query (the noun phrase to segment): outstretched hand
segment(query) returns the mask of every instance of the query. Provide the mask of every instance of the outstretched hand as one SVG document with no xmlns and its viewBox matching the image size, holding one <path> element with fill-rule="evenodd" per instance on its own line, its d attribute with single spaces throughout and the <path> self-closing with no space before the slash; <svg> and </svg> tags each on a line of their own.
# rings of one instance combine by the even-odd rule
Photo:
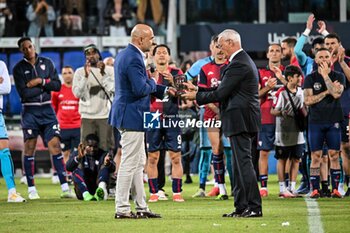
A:
<svg viewBox="0 0 350 233">
<path fill-rule="evenodd" d="M 177 89 L 173 87 L 168 87 L 167 92 L 168 95 L 175 97 L 177 96 Z"/>
<path fill-rule="evenodd" d="M 188 82 L 184 82 L 183 85 L 187 87 L 187 89 L 186 93 L 182 94 L 181 97 L 186 100 L 195 100 L 196 98 L 197 91 L 197 87 L 192 84 L 193 83 L 186 81 Z"/>
<path fill-rule="evenodd" d="M 197 92 L 198 89 L 195 85 L 188 81 L 181 83 L 188 88 L 186 89 L 189 91 L 193 91 Z"/>
<path fill-rule="evenodd" d="M 306 24 L 306 28 L 310 30 L 311 31 L 313 27 L 313 23 L 315 19 L 314 14 L 310 14 L 307 20 Z"/>
<path fill-rule="evenodd" d="M 318 30 L 317 28 L 318 33 L 322 34 L 326 29 L 326 25 L 324 21 L 323 20 L 319 20 L 318 23 Z"/>
</svg>

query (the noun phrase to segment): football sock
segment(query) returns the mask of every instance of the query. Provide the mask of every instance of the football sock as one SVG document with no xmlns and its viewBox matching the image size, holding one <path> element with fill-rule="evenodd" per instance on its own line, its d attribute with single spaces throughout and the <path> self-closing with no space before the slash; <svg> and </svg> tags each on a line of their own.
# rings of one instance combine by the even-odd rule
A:
<svg viewBox="0 0 350 233">
<path fill-rule="evenodd" d="M 228 195 L 227 194 L 227 193 L 226 189 L 225 184 L 218 184 L 219 189 L 219 193 L 222 194 Z"/>
<path fill-rule="evenodd" d="M 279 187 L 280 193 L 283 193 L 285 190 L 285 183 L 283 182 L 279 182 Z"/>
<path fill-rule="evenodd" d="M 201 187 L 204 191 L 208 174 L 210 170 L 211 153 L 211 149 L 201 149 L 200 152 L 199 171 L 199 177 L 200 189 Z"/>
<path fill-rule="evenodd" d="M 64 162 L 62 153 L 58 153 L 60 154 L 54 155 L 52 157 L 54 166 L 57 172 L 58 178 L 59 176 L 60 184 L 62 184 L 67 183 L 66 176 L 66 171 Z"/>
<path fill-rule="evenodd" d="M 323 192 L 327 192 L 328 191 L 328 187 L 329 185 L 327 180 L 325 181 L 321 181 L 321 188 Z"/>
<path fill-rule="evenodd" d="M 213 154 L 212 153 L 213 164 L 215 176 L 215 181 L 220 184 L 224 184 L 225 182 L 225 170 L 223 158 L 223 153 L 217 155 Z"/>
<path fill-rule="evenodd" d="M 180 178 L 181 179 L 177 178 L 173 178 L 172 183 L 172 189 L 173 193 L 181 193 L 182 191 L 182 179 Z"/>
<path fill-rule="evenodd" d="M 152 194 L 154 194 L 158 192 L 158 178 L 149 178 L 148 181 L 149 188 L 149 192 Z"/>
<path fill-rule="evenodd" d="M 267 175 L 263 174 L 265 175 L 260 175 L 259 177 L 261 185 L 261 188 L 267 188 L 268 175 Z"/>
<path fill-rule="evenodd" d="M 34 180 L 34 170 L 35 168 L 34 157 L 32 154 L 31 156 L 25 155 L 24 158 L 24 166 L 27 180 L 28 186 L 29 187 L 31 187 L 35 185 Z"/>
<path fill-rule="evenodd" d="M 0 150 L 0 151 L 1 171 L 6 183 L 8 191 L 9 190 L 15 188 L 14 176 L 13 171 L 13 164 L 9 148 L 5 148 L 5 149 Z"/>
<path fill-rule="evenodd" d="M 320 174 L 319 176 L 320 172 L 320 168 L 310 168 L 310 181 L 312 186 L 312 190 L 316 190 L 315 189 L 319 190 Z"/>
<path fill-rule="evenodd" d="M 289 177 L 289 173 L 285 173 L 285 183 L 286 187 L 289 187 L 289 180 L 290 182 Z"/>
<path fill-rule="evenodd" d="M 332 190 L 337 189 L 338 189 L 338 187 L 340 179 L 341 170 L 339 169 L 330 169 L 331 179 L 332 186 Z"/>
<path fill-rule="evenodd" d="M 296 182 L 294 181 L 292 181 L 290 182 L 291 186 L 290 184 L 290 189 L 292 192 L 295 191 Z"/>
</svg>

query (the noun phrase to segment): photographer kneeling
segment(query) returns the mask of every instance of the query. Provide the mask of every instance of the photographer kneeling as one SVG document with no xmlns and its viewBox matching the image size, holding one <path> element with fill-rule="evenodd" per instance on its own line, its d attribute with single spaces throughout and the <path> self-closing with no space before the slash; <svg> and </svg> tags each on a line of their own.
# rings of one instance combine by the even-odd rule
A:
<svg viewBox="0 0 350 233">
<path fill-rule="evenodd" d="M 107 185 L 109 182 L 110 173 L 111 173 L 115 170 L 115 166 L 112 158 L 108 153 L 98 147 L 99 142 L 99 138 L 94 134 L 90 134 L 85 137 L 84 142 L 79 144 L 77 151 L 72 152 L 66 164 L 67 171 L 71 171 L 73 176 L 74 188 L 76 195 L 79 200 L 89 201 L 94 200 L 106 200 L 108 195 L 107 190 Z"/>
</svg>

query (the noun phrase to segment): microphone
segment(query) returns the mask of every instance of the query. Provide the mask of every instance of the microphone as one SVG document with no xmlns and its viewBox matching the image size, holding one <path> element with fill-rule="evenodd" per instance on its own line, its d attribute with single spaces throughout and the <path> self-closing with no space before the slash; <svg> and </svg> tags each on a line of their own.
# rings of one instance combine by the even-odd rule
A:
<svg viewBox="0 0 350 233">
<path fill-rule="evenodd" d="M 154 63 L 150 63 L 149 65 L 150 69 L 150 72 L 153 73 L 156 71 L 156 67 Z"/>
</svg>

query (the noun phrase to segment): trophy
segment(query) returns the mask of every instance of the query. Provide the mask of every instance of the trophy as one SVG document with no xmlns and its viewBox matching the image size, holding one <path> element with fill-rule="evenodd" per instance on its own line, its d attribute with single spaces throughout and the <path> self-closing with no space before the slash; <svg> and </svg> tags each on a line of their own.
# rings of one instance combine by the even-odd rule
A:
<svg viewBox="0 0 350 233">
<path fill-rule="evenodd" d="M 186 86 L 182 84 L 187 81 L 187 79 L 185 75 L 183 74 L 181 75 L 174 76 L 174 84 L 177 90 L 176 95 L 178 96 L 182 96 L 180 95 L 185 94 L 185 92 Z"/>
</svg>

